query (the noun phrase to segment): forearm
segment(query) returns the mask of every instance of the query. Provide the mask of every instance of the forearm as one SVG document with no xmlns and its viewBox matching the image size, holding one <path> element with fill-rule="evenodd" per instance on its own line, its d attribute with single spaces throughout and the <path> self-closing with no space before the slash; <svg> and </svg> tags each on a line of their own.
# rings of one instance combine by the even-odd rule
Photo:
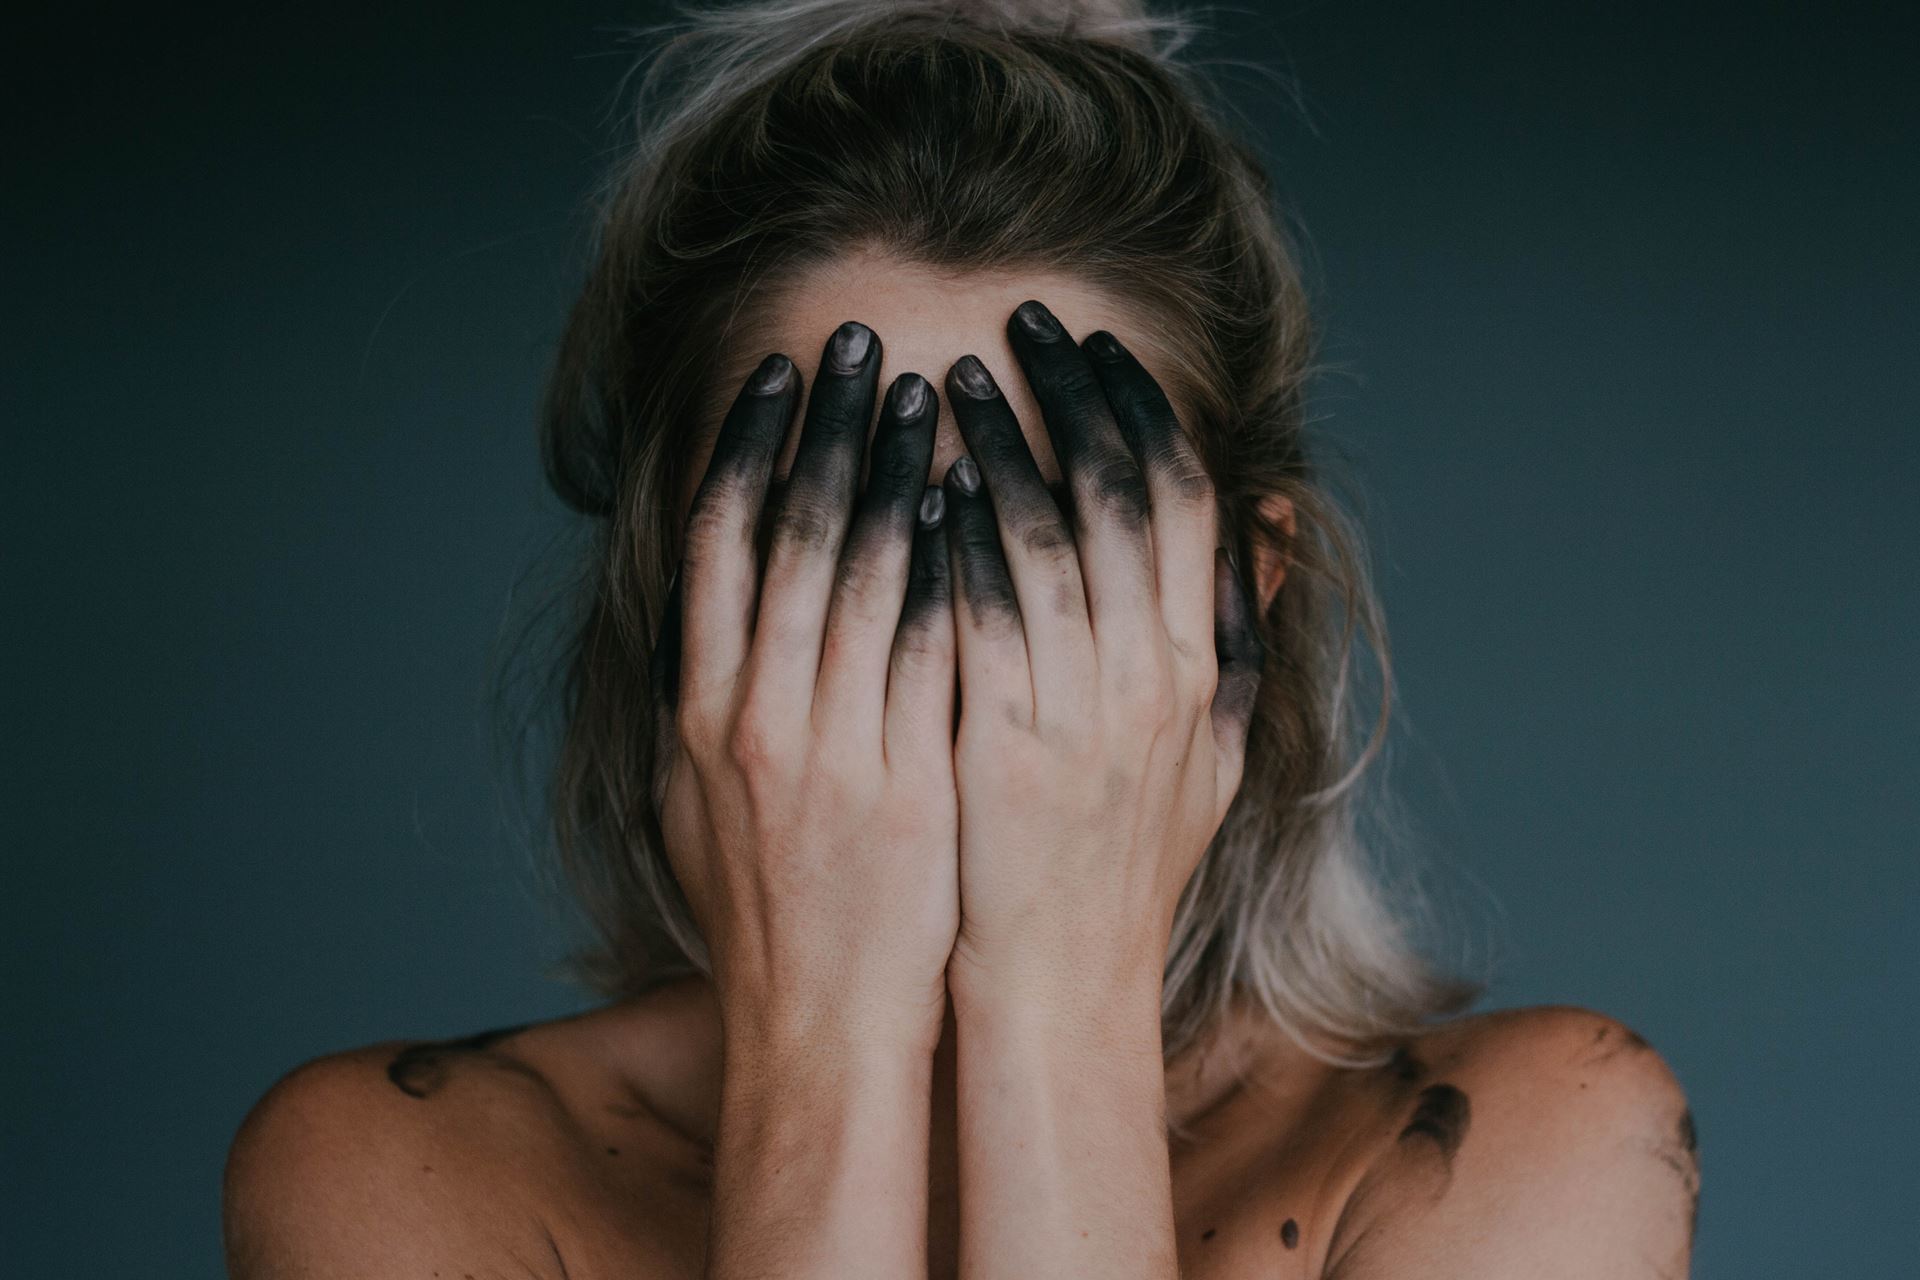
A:
<svg viewBox="0 0 1920 1280">
<path fill-rule="evenodd" d="M 955 997 L 962 1280 L 1041 1275 L 1164 1278 L 1177 1274 L 1166 1127 L 1158 984 L 1138 983 L 1111 999 L 1037 997 L 1030 991 Z"/>
<path fill-rule="evenodd" d="M 744 1280 L 749 1277 L 884 1277 L 888 1280 L 925 1277 L 931 1045 L 828 1023 L 803 1027 L 755 1018 L 728 1021 L 706 1274 L 716 1280 Z"/>
</svg>

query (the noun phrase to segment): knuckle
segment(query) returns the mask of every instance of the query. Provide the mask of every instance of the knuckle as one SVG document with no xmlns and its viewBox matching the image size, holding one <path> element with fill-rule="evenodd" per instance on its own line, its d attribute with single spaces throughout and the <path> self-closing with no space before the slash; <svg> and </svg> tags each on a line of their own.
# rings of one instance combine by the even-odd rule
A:
<svg viewBox="0 0 1920 1280">
<path fill-rule="evenodd" d="M 1131 457 L 1112 451 L 1099 458 L 1087 469 L 1082 486 L 1086 500 L 1101 511 L 1131 522 L 1142 522 L 1147 518 L 1149 505 L 1148 492 L 1144 477 L 1137 463 Z"/>
<path fill-rule="evenodd" d="M 1032 556 L 1045 559 L 1061 559 L 1075 554 L 1075 543 L 1063 520 L 1051 513 L 1035 515 L 1018 529 L 1021 546 Z"/>
<path fill-rule="evenodd" d="M 813 553 L 829 546 L 836 540 L 839 523 L 821 502 L 801 496 L 783 504 L 774 525 L 773 540 L 777 546 L 792 552 Z"/>
<path fill-rule="evenodd" d="M 709 754 L 714 738 L 712 719 L 704 707 L 684 698 L 672 711 L 671 720 L 675 738 L 690 758 L 704 758 Z"/>
<path fill-rule="evenodd" d="M 1086 417 L 1108 417 L 1111 413 L 1105 387 L 1091 366 L 1083 360 L 1064 361 L 1052 374 L 1052 392 L 1067 412 Z"/>
<path fill-rule="evenodd" d="M 835 571 L 835 591 L 843 599 L 863 599 L 874 593 L 881 584 L 881 568 L 873 548 L 861 546 L 857 541 L 838 562 Z M 845 606 L 836 603 L 836 611 L 844 610 Z M 862 617 L 854 620 L 861 621 L 867 620 Z"/>
<path fill-rule="evenodd" d="M 1129 670 L 1122 678 L 1120 700 L 1125 721 L 1134 728 L 1155 728 L 1167 723 L 1173 715 L 1176 704 L 1173 682 L 1162 665 L 1155 663 L 1143 663 Z"/>
<path fill-rule="evenodd" d="M 1197 507 L 1211 506 L 1216 500 L 1216 486 L 1211 476 L 1196 453 L 1184 445 L 1175 449 L 1163 465 L 1167 483 L 1178 501 Z"/>
<path fill-rule="evenodd" d="M 723 484 L 704 488 L 689 509 L 684 535 L 684 552 L 690 563 L 697 563 L 702 559 L 739 542 L 739 521 L 734 519 L 731 486 Z"/>
<path fill-rule="evenodd" d="M 1219 674 L 1217 666 L 1210 662 L 1196 672 L 1187 685 L 1190 691 L 1186 705 L 1190 714 L 1198 716 L 1209 713 L 1219 689 Z"/>
<path fill-rule="evenodd" d="M 752 704 L 743 708 L 727 733 L 725 747 L 727 759 L 745 774 L 751 775 L 764 770 L 781 758 L 781 737 L 762 708 Z"/>
<path fill-rule="evenodd" d="M 917 495 L 926 483 L 926 466 L 912 449 L 895 447 L 880 450 L 874 455 L 869 478 L 869 486 L 890 493 L 909 493 Z"/>
</svg>

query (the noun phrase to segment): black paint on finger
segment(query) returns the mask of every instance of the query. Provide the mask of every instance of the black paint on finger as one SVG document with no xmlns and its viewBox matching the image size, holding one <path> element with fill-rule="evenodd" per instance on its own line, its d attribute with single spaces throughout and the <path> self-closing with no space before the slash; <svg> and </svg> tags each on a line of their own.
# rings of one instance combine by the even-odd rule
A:
<svg viewBox="0 0 1920 1280">
<path fill-rule="evenodd" d="M 933 455 L 939 403 L 926 379 L 911 371 L 897 377 L 884 400 L 881 416 L 870 451 L 869 478 L 837 569 L 838 591 L 861 594 L 877 583 L 896 583 L 897 555 L 908 550 L 914 528 L 916 507 L 920 502 Z"/>
<path fill-rule="evenodd" d="M 724 416 L 689 508 L 689 528 L 719 523 L 730 526 L 759 518 L 764 508 L 770 474 L 789 425 L 800 378 L 792 362 L 777 351 L 766 356 L 747 379 Z"/>
<path fill-rule="evenodd" d="M 974 625 L 1002 624 L 1019 618 L 1018 604 L 993 511 L 979 468 L 970 457 L 962 456 L 951 465 L 944 480 L 947 539 L 957 564 L 956 589 L 966 605 Z"/>
<path fill-rule="evenodd" d="M 903 537 L 912 529 L 934 452 L 934 434 L 938 416 L 938 402 L 929 383 L 917 373 L 908 372 L 896 379 L 885 398 L 870 452 L 869 475 L 846 554 L 850 561 L 866 553 L 875 539 Z"/>
<path fill-rule="evenodd" d="M 993 493 L 992 506 L 1000 521 L 1019 545 L 1035 553 L 1067 551 L 1073 545 L 1070 527 L 1035 461 L 1017 417 L 982 362 L 970 353 L 954 364 L 948 375 L 949 400 L 970 456 Z"/>
<path fill-rule="evenodd" d="M 851 512 L 872 416 L 880 357 L 880 342 L 870 329 L 854 320 L 837 327 L 823 349 L 819 375 L 809 398 L 793 463 L 782 489 L 772 536 L 805 551 L 838 546 Z"/>
<path fill-rule="evenodd" d="M 945 617 L 951 605 L 951 579 L 945 527 L 945 493 L 940 486 L 925 486 L 918 509 L 909 576 L 900 625 L 902 630 L 946 624 Z"/>
<path fill-rule="evenodd" d="M 767 355 L 748 378 L 723 419 L 708 460 L 701 488 L 745 476 L 770 464 L 782 441 L 791 418 L 791 395 L 798 381 L 797 370 L 786 356 L 777 352 Z"/>
<path fill-rule="evenodd" d="M 1178 492 L 1200 496 L 1211 481 L 1190 439 L 1181 427 L 1170 399 L 1141 362 L 1109 331 L 1099 329 L 1083 340 L 1082 349 L 1090 358 L 1122 434 L 1143 466 L 1174 486 Z"/>
<path fill-rule="evenodd" d="M 676 569 L 668 589 L 662 611 L 662 620 L 649 659 L 649 685 L 655 710 L 671 712 L 678 705 L 682 649 L 683 574 Z"/>
<path fill-rule="evenodd" d="M 1244 725 L 1250 718 L 1263 671 L 1265 651 L 1255 616 L 1251 593 L 1224 548 L 1216 548 L 1215 597 L 1215 636 L 1218 677 L 1214 703 L 1214 717 L 1228 723 Z"/>
<path fill-rule="evenodd" d="M 1122 431 L 1087 352 L 1068 339 L 1058 319 L 1038 300 L 1028 300 L 1016 309 L 1006 325 L 1009 342 L 1024 369 L 1064 476 L 1094 507 L 1088 514 L 1104 513 L 1134 526 L 1143 526 L 1149 515 L 1149 492 L 1138 455 Z"/>
</svg>

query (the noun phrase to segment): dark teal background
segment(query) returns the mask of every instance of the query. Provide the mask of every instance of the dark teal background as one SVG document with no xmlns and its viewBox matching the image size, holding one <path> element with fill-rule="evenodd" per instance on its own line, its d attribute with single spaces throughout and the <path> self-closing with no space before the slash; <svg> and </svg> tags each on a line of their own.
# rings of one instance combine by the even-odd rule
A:
<svg viewBox="0 0 1920 1280">
<path fill-rule="evenodd" d="M 1202 54 L 1292 67 L 1311 127 L 1268 79 L 1229 76 L 1308 232 L 1330 363 L 1318 410 L 1363 477 L 1408 720 L 1394 764 L 1429 854 L 1453 880 L 1496 1003 L 1579 1002 L 1626 1018 L 1662 1050 L 1691 1094 L 1705 1158 L 1698 1277 L 1907 1274 L 1920 1142 L 1916 817 L 1917 358 L 1914 31 L 1889 6 L 1356 5 L 1224 15 Z M 559 525 L 536 468 L 534 396 L 580 265 L 582 200 L 616 132 L 604 114 L 627 58 L 606 29 L 658 10 L 565 2 L 532 6 L 264 6 L 224 13 L 68 11 L 57 26 L 13 32 L 4 295 L 4 997 L 5 1271 L 27 1277 L 217 1274 L 219 1166 L 242 1112 L 284 1069 L 319 1053 L 384 1037 L 454 1033 L 572 1010 L 586 998 L 541 977 L 558 946 L 488 761 L 484 688 L 515 585 Z"/>
</svg>

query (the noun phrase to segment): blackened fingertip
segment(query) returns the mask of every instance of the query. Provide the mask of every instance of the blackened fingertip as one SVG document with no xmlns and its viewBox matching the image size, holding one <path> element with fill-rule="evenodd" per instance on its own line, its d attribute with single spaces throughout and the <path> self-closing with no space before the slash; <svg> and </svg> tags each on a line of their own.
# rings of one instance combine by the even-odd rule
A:
<svg viewBox="0 0 1920 1280">
<path fill-rule="evenodd" d="M 969 495 L 975 494 L 979 491 L 981 479 L 978 467 L 970 457 L 962 455 L 949 467 L 948 476 L 960 491 Z"/>
<path fill-rule="evenodd" d="M 828 362 L 835 372 L 853 373 L 861 368 L 871 350 L 873 333 L 868 327 L 856 321 L 847 321 L 837 328 L 828 343 Z"/>
<path fill-rule="evenodd" d="M 1027 334 L 1039 341 L 1050 342 L 1063 336 L 1063 328 L 1047 307 L 1036 300 L 1029 300 L 1022 303 L 1013 314 Z"/>
<path fill-rule="evenodd" d="M 975 355 L 964 355 L 952 368 L 952 377 L 956 385 L 969 396 L 980 399 L 993 397 L 997 389 L 992 377 L 984 365 Z"/>
<path fill-rule="evenodd" d="M 749 378 L 746 389 L 749 393 L 759 395 L 773 394 L 785 390 L 791 379 L 794 363 L 784 355 L 778 352 L 767 355 Z"/>
<path fill-rule="evenodd" d="M 906 421 L 918 418 L 925 409 L 931 388 L 927 381 L 916 373 L 908 372 L 897 378 L 890 389 L 891 412 L 896 420 Z"/>
<path fill-rule="evenodd" d="M 918 521 L 921 529 L 929 530 L 939 525 L 945 514 L 945 494 L 942 486 L 930 485 L 924 489 L 918 512 Z"/>
<path fill-rule="evenodd" d="M 1113 334 L 1105 330 L 1097 330 L 1084 339 L 1083 348 L 1091 355 L 1104 360 L 1117 360 L 1123 358 L 1126 353 L 1124 348 Z"/>
</svg>

